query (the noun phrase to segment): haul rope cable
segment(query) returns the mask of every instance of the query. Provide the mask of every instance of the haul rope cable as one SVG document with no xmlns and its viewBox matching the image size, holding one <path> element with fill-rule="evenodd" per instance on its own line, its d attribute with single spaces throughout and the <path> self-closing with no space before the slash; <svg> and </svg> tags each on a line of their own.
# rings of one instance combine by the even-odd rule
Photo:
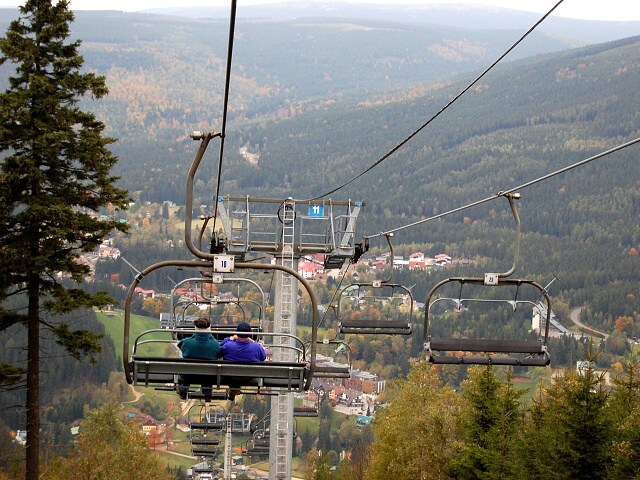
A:
<svg viewBox="0 0 640 480">
<path fill-rule="evenodd" d="M 616 146 L 610 149 L 550 173 L 543 176 L 507 190 L 499 192 L 491 196 L 442 213 L 383 232 L 365 237 L 363 238 L 373 238 L 389 234 L 425 223 L 479 205 L 528 187 L 535 184 L 549 179 L 560 174 L 599 159 L 640 142 L 640 137 L 639 137 L 624 143 Z"/>
<path fill-rule="evenodd" d="M 232 59 L 234 34 L 236 18 L 236 10 L 237 0 L 232 0 L 231 7 L 229 33 L 225 83 L 225 89 L 223 105 L 223 112 L 222 125 L 220 137 L 220 144 L 218 170 L 217 174 L 216 193 L 214 197 L 214 216 L 213 231 L 215 232 L 216 223 L 218 212 L 218 197 L 220 192 L 222 168 L 223 161 L 224 145 L 226 133 L 226 125 L 228 109 L 229 94 Z"/>
</svg>

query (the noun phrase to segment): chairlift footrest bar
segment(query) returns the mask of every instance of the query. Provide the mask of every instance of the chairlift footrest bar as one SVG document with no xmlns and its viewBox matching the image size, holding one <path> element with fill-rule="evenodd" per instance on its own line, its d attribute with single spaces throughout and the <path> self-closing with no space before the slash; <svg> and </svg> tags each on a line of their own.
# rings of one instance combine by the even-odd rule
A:
<svg viewBox="0 0 640 480">
<path fill-rule="evenodd" d="M 350 378 L 350 367 L 343 367 L 326 366 L 316 365 L 314 372 L 314 378 Z"/>
<path fill-rule="evenodd" d="M 460 364 L 469 365 L 524 366 L 535 366 L 537 367 L 549 365 L 550 359 L 548 355 L 533 357 L 526 357 L 522 358 L 499 356 L 484 356 L 474 355 L 468 356 L 428 355 L 426 360 L 433 364 L 462 365 Z"/>
</svg>

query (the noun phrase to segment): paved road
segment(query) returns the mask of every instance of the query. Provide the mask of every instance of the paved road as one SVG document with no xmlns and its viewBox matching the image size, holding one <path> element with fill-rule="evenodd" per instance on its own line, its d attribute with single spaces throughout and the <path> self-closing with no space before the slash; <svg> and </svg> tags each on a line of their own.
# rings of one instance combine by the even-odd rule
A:
<svg viewBox="0 0 640 480">
<path fill-rule="evenodd" d="M 597 330 L 584 324 L 579 320 L 581 311 L 583 307 L 578 307 L 570 310 L 570 318 L 574 324 L 575 324 L 580 328 L 586 333 L 590 332 L 606 340 L 608 336 L 608 334 Z"/>
</svg>

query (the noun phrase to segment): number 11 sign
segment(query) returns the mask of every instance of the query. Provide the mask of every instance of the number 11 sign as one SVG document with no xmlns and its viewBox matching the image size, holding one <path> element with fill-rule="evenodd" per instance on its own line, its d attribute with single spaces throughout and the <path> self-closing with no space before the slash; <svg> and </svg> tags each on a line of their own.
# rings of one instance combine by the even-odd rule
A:
<svg viewBox="0 0 640 480">
<path fill-rule="evenodd" d="M 324 207 L 323 205 L 311 204 L 313 205 L 309 205 L 309 216 L 314 217 L 320 217 L 324 216 Z"/>
</svg>

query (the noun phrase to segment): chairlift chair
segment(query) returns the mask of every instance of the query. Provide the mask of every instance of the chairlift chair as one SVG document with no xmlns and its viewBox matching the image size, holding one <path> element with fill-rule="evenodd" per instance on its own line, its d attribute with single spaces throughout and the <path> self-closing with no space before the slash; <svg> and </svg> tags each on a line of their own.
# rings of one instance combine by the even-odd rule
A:
<svg viewBox="0 0 640 480">
<path fill-rule="evenodd" d="M 412 328 L 414 304 L 412 292 L 406 287 L 396 283 L 391 283 L 393 268 L 394 251 L 390 240 L 391 234 L 386 234 L 385 237 L 389 246 L 390 272 L 387 279 L 370 282 L 356 282 L 342 288 L 338 297 L 336 313 L 338 320 L 338 331 L 342 334 L 375 334 L 408 335 L 412 334 Z M 390 304 L 394 309 L 395 316 L 400 318 L 394 320 L 371 318 L 347 318 L 342 306 L 344 300 L 350 300 L 356 303 L 355 307 L 360 310 L 365 310 L 366 315 L 368 309 L 373 308 L 383 309 L 385 305 Z M 402 308 L 408 310 L 403 313 Z"/>
<path fill-rule="evenodd" d="M 314 374 L 314 378 L 350 378 L 350 375 L 352 366 L 351 351 L 348 344 L 341 340 L 335 339 L 325 339 L 317 342 L 319 346 L 321 345 L 332 349 L 331 361 L 322 361 L 321 357 L 325 355 L 317 352 L 316 359 L 316 364 Z M 348 362 L 338 362 L 333 360 L 333 354 L 344 353 Z"/>
<path fill-rule="evenodd" d="M 503 273 L 486 273 L 484 278 L 462 277 L 445 279 L 434 286 L 428 294 L 425 303 L 424 336 L 424 347 L 427 361 L 436 364 L 473 364 L 523 366 L 546 366 L 551 362 L 547 347 L 550 324 L 551 302 L 545 288 L 531 280 L 507 278 L 515 271 L 519 252 L 520 220 L 513 200 L 519 198 L 518 194 L 505 195 L 509 202 L 516 224 L 514 259 L 511 269 Z M 535 288 L 544 298 L 547 305 L 547 315 L 544 328 L 540 328 L 538 339 L 533 340 L 519 339 L 514 340 L 479 338 L 439 338 L 432 334 L 431 307 L 437 300 L 431 300 L 442 286 L 455 282 L 459 283 L 459 296 L 458 305 L 461 306 L 462 288 L 465 284 L 483 286 L 488 288 L 511 286 L 516 288 L 516 299 L 502 300 L 508 303 L 515 309 L 518 303 L 517 293 L 522 285 L 529 285 Z"/>
<path fill-rule="evenodd" d="M 177 334 L 177 329 L 152 329 L 142 333 L 136 338 L 131 353 L 129 349 L 129 338 L 131 307 L 134 291 L 141 279 L 154 270 L 169 266 L 202 269 L 211 266 L 211 262 L 196 260 L 172 260 L 157 263 L 140 272 L 130 286 L 125 302 L 125 323 L 123 341 L 123 355 L 127 382 L 149 386 L 165 386 L 172 383 L 176 384 L 178 375 L 188 375 L 192 378 L 199 377 L 203 385 L 212 385 L 214 390 L 235 389 L 243 393 L 266 394 L 307 390 L 310 386 L 315 366 L 315 356 L 318 320 L 317 315 L 317 301 L 314 293 L 305 279 L 292 269 L 281 265 L 274 265 L 247 263 L 236 263 L 235 267 L 258 270 L 269 269 L 282 271 L 297 278 L 300 283 L 308 292 L 312 305 L 312 340 L 308 353 L 301 339 L 293 335 L 278 333 L 262 333 L 263 338 L 288 337 L 287 345 L 281 341 L 273 342 L 272 348 L 289 348 L 295 350 L 294 361 L 286 362 L 273 361 L 252 363 L 232 362 L 221 360 L 212 361 L 180 358 L 169 355 L 160 356 L 144 354 L 140 348 L 144 343 L 161 342 L 170 343 L 176 341 L 172 338 L 160 339 L 153 335 L 170 334 Z M 228 335 L 236 334 L 235 330 L 217 332 Z"/>
<path fill-rule="evenodd" d="M 369 283 L 355 283 L 343 288 L 340 293 L 337 310 L 338 322 L 338 332 L 344 334 L 374 334 L 407 335 L 412 334 L 412 328 L 414 304 L 412 295 L 409 289 L 399 284 L 376 282 Z M 359 303 L 356 308 L 366 311 L 370 308 L 382 308 L 386 305 L 390 305 L 401 319 L 397 320 L 391 320 L 371 318 L 347 318 L 344 309 L 341 305 L 346 298 L 350 298 Z"/>
</svg>

